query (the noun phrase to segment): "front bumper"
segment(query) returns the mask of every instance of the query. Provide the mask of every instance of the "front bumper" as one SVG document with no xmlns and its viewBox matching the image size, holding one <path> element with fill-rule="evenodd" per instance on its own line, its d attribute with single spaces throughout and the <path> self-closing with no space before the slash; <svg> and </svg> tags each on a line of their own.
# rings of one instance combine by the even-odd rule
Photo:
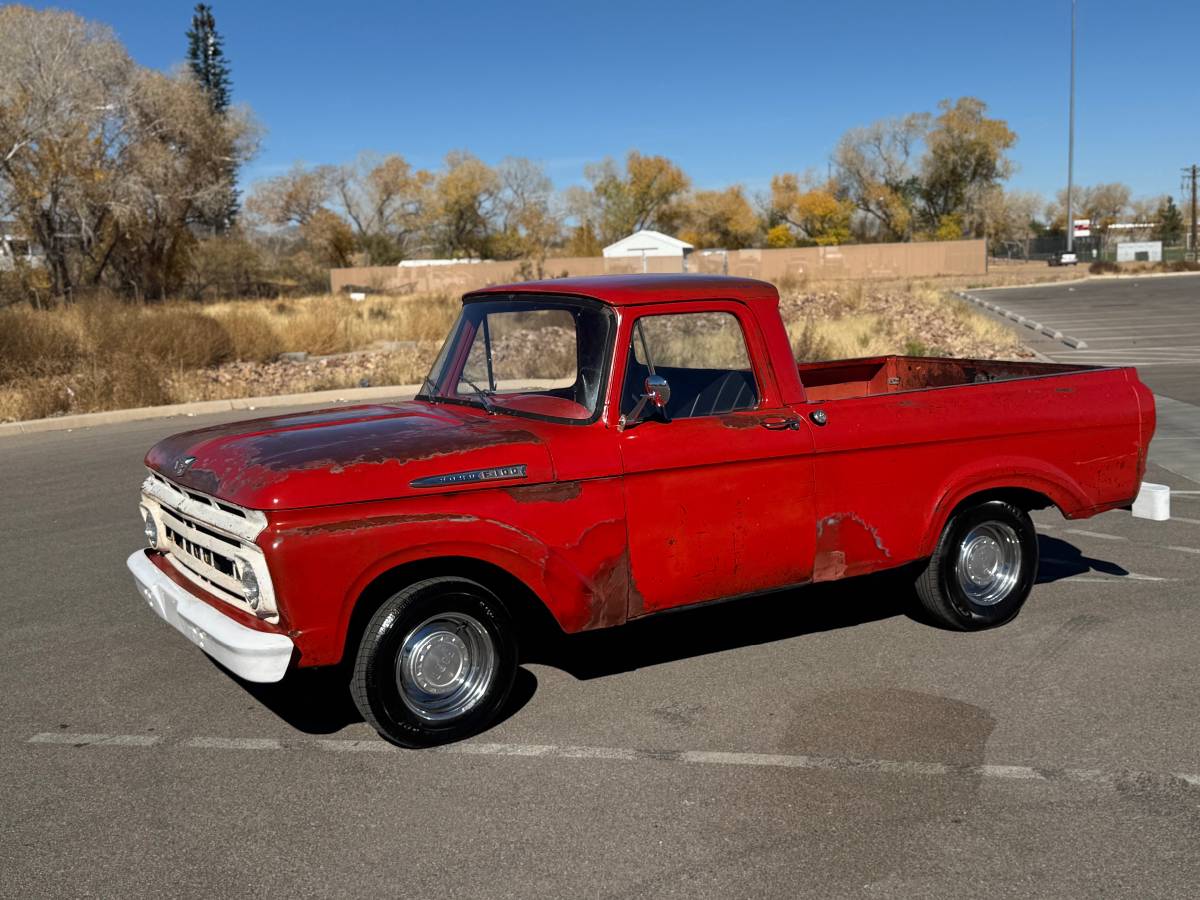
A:
<svg viewBox="0 0 1200 900">
<path fill-rule="evenodd" d="M 255 630 L 235 621 L 191 594 L 168 577 L 154 565 L 142 549 L 128 557 L 127 564 L 143 597 L 156 613 L 209 655 L 243 679 L 255 682 L 277 682 L 283 678 L 291 661 L 294 646 L 292 640 L 285 635 Z"/>
</svg>

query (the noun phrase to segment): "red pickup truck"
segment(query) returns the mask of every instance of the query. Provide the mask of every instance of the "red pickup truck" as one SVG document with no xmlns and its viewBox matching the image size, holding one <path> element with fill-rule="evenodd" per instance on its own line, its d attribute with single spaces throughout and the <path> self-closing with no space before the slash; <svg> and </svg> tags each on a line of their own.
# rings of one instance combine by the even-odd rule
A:
<svg viewBox="0 0 1200 900">
<path fill-rule="evenodd" d="M 505 702 L 518 662 L 517 623 L 530 608 L 546 609 L 565 633 L 606 627 L 674 608 L 908 566 L 928 616 L 951 628 L 978 630 L 1015 617 L 1037 576 L 1038 544 L 1028 510 L 1054 506 L 1071 519 L 1130 505 L 1138 491 L 1155 422 L 1153 397 L 1131 368 L 892 356 L 796 366 L 772 285 L 747 279 L 695 276 L 617 276 L 504 285 L 471 293 L 416 400 L 267 417 L 174 435 L 149 450 L 141 507 L 148 546 L 128 559 L 139 589 L 154 610 L 236 675 L 254 681 L 280 681 L 291 668 L 352 664 L 351 691 L 362 714 L 386 739 L 411 747 L 453 740 L 487 726 Z"/>
</svg>

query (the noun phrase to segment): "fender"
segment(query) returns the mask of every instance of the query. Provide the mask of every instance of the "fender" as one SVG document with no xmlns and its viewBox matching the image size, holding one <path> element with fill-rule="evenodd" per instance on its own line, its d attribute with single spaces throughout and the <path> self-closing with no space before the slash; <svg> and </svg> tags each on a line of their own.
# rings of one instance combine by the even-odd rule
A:
<svg viewBox="0 0 1200 900">
<path fill-rule="evenodd" d="M 970 496 L 991 491 L 1010 490 L 1028 490 L 1044 495 L 1069 519 L 1094 506 L 1094 502 L 1080 484 L 1061 469 L 1042 460 L 1026 457 L 1009 457 L 998 460 L 988 459 L 960 469 L 947 478 L 927 519 L 928 526 L 920 547 L 920 558 L 931 555 L 952 511 Z"/>
<path fill-rule="evenodd" d="M 594 515 L 528 516 L 523 522 L 518 512 L 534 504 L 513 503 L 504 518 L 444 510 L 418 511 L 409 504 L 395 504 L 373 516 L 337 520 L 288 525 L 272 530 L 264 548 L 270 554 L 273 572 L 278 572 L 277 594 L 286 612 L 291 634 L 301 651 L 301 665 L 325 665 L 339 661 L 354 607 L 370 584 L 396 567 L 429 560 L 467 558 L 494 566 L 524 584 L 545 606 L 563 630 L 567 633 L 623 623 L 627 616 L 631 581 L 623 508 L 612 509 L 603 495 L 587 499 Z M 605 494 L 599 485 L 590 494 Z M 589 492 L 579 491 L 580 501 Z"/>
</svg>

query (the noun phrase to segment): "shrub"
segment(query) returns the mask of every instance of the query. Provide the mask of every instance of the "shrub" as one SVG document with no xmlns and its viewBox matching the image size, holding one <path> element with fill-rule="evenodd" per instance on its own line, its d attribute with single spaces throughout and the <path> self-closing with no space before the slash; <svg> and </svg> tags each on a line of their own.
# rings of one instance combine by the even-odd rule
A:
<svg viewBox="0 0 1200 900">
<path fill-rule="evenodd" d="M 149 358 L 162 365 L 178 369 L 208 367 L 233 358 L 233 344 L 228 333 L 217 320 L 196 310 L 180 305 L 142 307 L 108 301 L 97 301 L 80 308 L 84 332 L 97 355 L 138 356 Z"/>
<path fill-rule="evenodd" d="M 96 364 L 89 365 L 70 379 L 69 385 L 73 394 L 71 412 L 83 412 L 170 404 L 174 399 L 170 391 L 158 360 L 139 354 L 123 354 L 109 356 L 104 365 Z"/>
<path fill-rule="evenodd" d="M 56 316 L 55 312 L 34 310 L 23 308 L 0 309 L 0 384 L 21 378 L 68 373 L 81 357 L 82 351 L 78 340 Z"/>
<path fill-rule="evenodd" d="M 819 335 L 814 318 L 808 317 L 800 333 L 793 342 L 792 347 L 793 355 L 798 362 L 811 362 L 829 359 L 832 355 L 832 347 L 827 339 Z"/>
<path fill-rule="evenodd" d="M 266 315 L 256 309 L 235 307 L 214 316 L 227 333 L 231 346 L 231 358 L 238 360 L 264 362 L 275 358 L 284 350 L 281 338 Z"/>
<path fill-rule="evenodd" d="M 1174 272 L 1193 272 L 1200 271 L 1200 262 L 1191 260 L 1184 260 L 1176 260 L 1166 265 L 1166 270 Z"/>
<path fill-rule="evenodd" d="M 281 324 L 280 339 L 284 351 L 305 351 L 314 355 L 324 355 L 348 351 L 352 349 L 350 337 L 348 312 L 345 308 L 348 302 L 326 296 L 307 304 Z"/>
<path fill-rule="evenodd" d="M 1120 266 L 1113 262 L 1105 260 L 1098 260 L 1091 263 L 1088 269 L 1089 273 L 1098 275 L 1105 274 L 1117 273 L 1121 271 Z"/>
</svg>

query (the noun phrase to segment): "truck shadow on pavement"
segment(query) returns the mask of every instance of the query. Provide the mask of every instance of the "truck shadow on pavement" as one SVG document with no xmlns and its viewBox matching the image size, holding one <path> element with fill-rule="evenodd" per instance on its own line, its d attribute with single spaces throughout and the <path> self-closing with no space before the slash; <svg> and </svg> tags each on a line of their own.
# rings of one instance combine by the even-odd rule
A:
<svg viewBox="0 0 1200 900">
<path fill-rule="evenodd" d="M 912 568 L 688 608 L 640 619 L 616 628 L 565 635 L 549 622 L 533 624 L 523 641 L 522 664 L 546 664 L 583 681 L 714 653 L 860 625 L 904 615 L 925 624 L 912 583 Z M 248 693 L 295 729 L 308 734 L 329 734 L 363 721 L 349 694 L 349 667 L 295 671 L 278 684 L 257 684 L 241 680 L 214 662 Z M 1129 572 L 1115 563 L 1085 556 L 1077 547 L 1065 541 L 1043 535 L 1038 537 L 1041 559 L 1037 581 L 1038 585 L 1089 573 L 1123 576 Z M 511 695 L 496 725 L 522 709 L 537 691 L 537 677 L 523 665 L 518 670 Z"/>
<path fill-rule="evenodd" d="M 910 580 L 899 573 L 885 573 L 716 603 L 650 616 L 616 628 L 569 635 L 547 632 L 527 654 L 525 661 L 550 665 L 580 679 L 594 678 L 728 650 L 859 625 L 912 612 L 917 599 Z"/>
<path fill-rule="evenodd" d="M 1116 563 L 1085 556 L 1079 548 L 1066 541 L 1044 535 L 1038 535 L 1040 563 L 1036 584 L 1050 583 L 1075 576 L 1091 573 L 1119 576 L 1129 576 L 1129 571 Z"/>
<path fill-rule="evenodd" d="M 344 728 L 364 721 L 349 692 L 350 670 L 341 666 L 324 669 L 303 669 L 292 672 L 282 682 L 267 684 L 247 682 L 213 661 L 213 665 L 220 669 L 265 707 L 294 728 L 306 734 L 332 734 Z M 504 709 L 489 727 L 494 727 L 513 715 L 529 702 L 537 690 L 537 679 L 528 669 L 521 667 L 517 671 L 512 690 Z"/>
</svg>

